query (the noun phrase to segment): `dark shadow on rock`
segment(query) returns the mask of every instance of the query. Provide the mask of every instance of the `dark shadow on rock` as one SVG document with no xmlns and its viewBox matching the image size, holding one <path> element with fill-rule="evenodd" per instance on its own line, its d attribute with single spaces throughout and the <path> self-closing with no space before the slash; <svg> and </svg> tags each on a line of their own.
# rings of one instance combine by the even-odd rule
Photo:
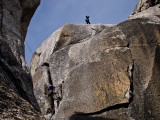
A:
<svg viewBox="0 0 160 120">
<path fill-rule="evenodd" d="M 117 119 L 106 118 L 98 116 L 92 116 L 80 115 L 80 114 L 75 112 L 75 114 L 74 114 L 71 116 L 70 116 L 69 120 L 115 120 Z M 81 112 L 81 114 L 82 114 L 82 113 Z M 84 112 L 84 114 L 85 114 L 85 113 Z"/>
<path fill-rule="evenodd" d="M 118 104 L 111 106 L 110 106 L 99 111 L 87 113 L 80 112 L 76 112 L 71 116 L 69 120 L 117 120 L 115 119 L 109 118 L 99 117 L 101 116 L 96 116 L 94 115 L 99 115 L 108 111 L 110 111 L 122 108 L 128 108 L 128 107 L 130 103 L 131 102 L 133 101 L 129 101 L 128 103 L 124 103 Z"/>
<path fill-rule="evenodd" d="M 124 103 L 118 104 L 111 106 L 110 106 L 99 111 L 87 113 L 78 112 L 74 112 L 78 115 L 86 116 L 93 115 L 98 115 L 108 111 L 114 110 L 122 108 L 128 108 L 128 107 L 130 103 L 131 102 L 127 103 Z"/>
<path fill-rule="evenodd" d="M 34 94 L 29 95 L 27 92 L 27 90 L 25 92 L 24 84 L 26 88 L 27 89 L 33 89 L 33 85 L 32 82 L 31 77 L 27 72 L 22 69 L 22 66 L 13 53 L 9 45 L 5 40 L 5 38 L 1 38 L 3 39 L 0 39 L 0 77 L 1 81 L 0 82 L 4 82 L 8 87 L 9 89 L 13 89 L 15 93 L 16 93 L 21 97 L 27 101 L 38 111 L 40 111 L 38 104 L 35 99 Z M 15 67 L 19 70 L 14 69 Z"/>
</svg>

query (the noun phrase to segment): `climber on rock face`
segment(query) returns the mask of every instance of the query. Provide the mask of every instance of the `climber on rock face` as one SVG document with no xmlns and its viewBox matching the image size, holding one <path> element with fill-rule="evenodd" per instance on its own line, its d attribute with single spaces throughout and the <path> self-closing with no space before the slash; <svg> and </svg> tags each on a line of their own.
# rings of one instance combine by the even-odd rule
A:
<svg viewBox="0 0 160 120">
<path fill-rule="evenodd" d="M 55 91 L 53 93 L 54 104 L 55 106 L 55 110 L 57 110 L 62 99 L 62 83 L 61 83 L 57 85 L 56 84 Z"/>
<path fill-rule="evenodd" d="M 54 87 L 50 84 L 48 86 L 48 96 L 49 96 L 53 95 L 53 91 Z"/>
<path fill-rule="evenodd" d="M 46 114 L 51 113 L 51 109 L 49 108 L 47 108 L 46 113 Z"/>
<path fill-rule="evenodd" d="M 90 24 L 89 17 L 90 16 L 86 16 L 86 20 L 85 18 L 86 24 Z"/>
</svg>

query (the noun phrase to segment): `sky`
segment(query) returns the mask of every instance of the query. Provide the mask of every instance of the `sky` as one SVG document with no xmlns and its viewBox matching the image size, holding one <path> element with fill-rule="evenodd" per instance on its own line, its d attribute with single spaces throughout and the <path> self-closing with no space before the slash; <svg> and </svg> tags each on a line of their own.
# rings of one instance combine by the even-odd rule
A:
<svg viewBox="0 0 160 120">
<path fill-rule="evenodd" d="M 85 24 L 85 17 L 86 15 L 90 16 L 90 20 L 91 24 L 117 24 L 128 19 L 128 17 L 133 11 L 135 7 L 139 0 L 41 0 L 41 4 L 40 5 L 37 9 L 30 23 L 25 41 L 25 56 L 28 66 L 30 63 L 31 57 L 34 52 L 43 41 L 45 40 L 55 31 L 66 24 Z"/>
</svg>

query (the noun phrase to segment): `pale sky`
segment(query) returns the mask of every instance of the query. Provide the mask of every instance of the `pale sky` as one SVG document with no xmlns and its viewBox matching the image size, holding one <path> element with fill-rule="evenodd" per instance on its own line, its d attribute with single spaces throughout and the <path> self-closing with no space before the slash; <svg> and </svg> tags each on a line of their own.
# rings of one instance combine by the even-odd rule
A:
<svg viewBox="0 0 160 120">
<path fill-rule="evenodd" d="M 40 5 L 36 11 L 30 23 L 27 34 L 25 42 L 25 55 L 27 63 L 29 64 L 33 53 L 40 44 L 45 40 L 56 30 L 66 24 L 85 24 L 85 17 L 86 15 L 90 16 L 90 20 L 91 24 L 117 24 L 128 19 L 128 17 L 133 11 L 135 7 L 139 0 L 41 0 L 41 4 Z"/>
</svg>

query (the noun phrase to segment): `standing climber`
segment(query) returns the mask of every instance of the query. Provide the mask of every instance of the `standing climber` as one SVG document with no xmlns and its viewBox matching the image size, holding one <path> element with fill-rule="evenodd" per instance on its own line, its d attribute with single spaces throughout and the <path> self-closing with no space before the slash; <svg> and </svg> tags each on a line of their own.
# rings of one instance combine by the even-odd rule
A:
<svg viewBox="0 0 160 120">
<path fill-rule="evenodd" d="M 62 99 L 62 83 L 61 83 L 57 85 L 56 84 L 55 91 L 53 93 L 54 104 L 55 106 L 55 110 L 56 112 Z"/>
<path fill-rule="evenodd" d="M 89 16 L 86 16 L 86 20 L 85 18 L 86 24 L 90 24 Z"/>
<path fill-rule="evenodd" d="M 46 120 L 51 120 L 51 118 L 53 115 L 54 113 L 55 115 L 55 110 L 53 98 L 53 93 L 55 88 L 54 88 L 52 84 L 48 83 L 45 83 L 44 86 L 44 91 L 45 97 L 44 95 L 45 100 L 44 98 L 45 101 L 43 102 L 44 104 L 43 105 L 45 109 L 44 108 L 45 114 L 45 116 Z"/>
<path fill-rule="evenodd" d="M 55 101 L 56 99 L 57 103 L 57 107 L 58 107 L 60 102 L 62 99 L 62 84 L 58 84 L 55 88 L 55 92 L 52 94 L 54 94 L 53 97 Z"/>
</svg>

